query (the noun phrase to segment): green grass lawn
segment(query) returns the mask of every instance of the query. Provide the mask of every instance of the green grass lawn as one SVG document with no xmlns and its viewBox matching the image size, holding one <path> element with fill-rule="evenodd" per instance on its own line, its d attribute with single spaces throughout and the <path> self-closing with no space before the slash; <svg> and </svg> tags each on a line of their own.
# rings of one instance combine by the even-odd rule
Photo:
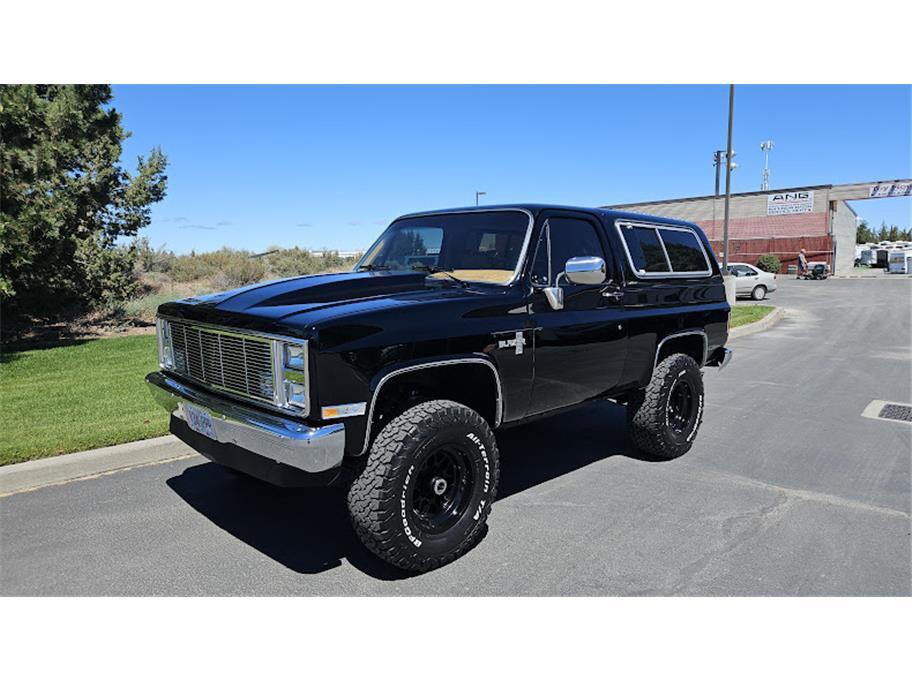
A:
<svg viewBox="0 0 912 682">
<path fill-rule="evenodd" d="M 167 433 L 167 415 L 152 399 L 144 383 L 145 374 L 158 368 L 155 335 L 139 335 L 90 341 L 75 345 L 2 354 L 0 361 L 0 465 L 154 437 Z"/>
<path fill-rule="evenodd" d="M 732 307 L 730 327 L 733 328 L 759 321 L 761 319 L 774 310 L 774 306 L 758 305 L 740 305 Z"/>
</svg>

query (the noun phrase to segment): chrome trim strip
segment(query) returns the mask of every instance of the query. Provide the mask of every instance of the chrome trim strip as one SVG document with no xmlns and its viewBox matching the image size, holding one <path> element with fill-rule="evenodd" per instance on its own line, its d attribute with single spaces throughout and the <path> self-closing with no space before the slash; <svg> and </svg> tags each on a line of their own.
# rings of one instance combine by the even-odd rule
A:
<svg viewBox="0 0 912 682">
<path fill-rule="evenodd" d="M 154 399 L 172 415 L 187 422 L 183 404 L 188 403 L 210 415 L 216 441 L 235 445 L 256 454 L 310 473 L 322 472 L 339 466 L 343 460 L 345 443 L 344 425 L 340 423 L 314 427 L 277 415 L 245 407 L 179 382 L 159 372 L 153 372 L 145 378 Z"/>
<path fill-rule="evenodd" d="M 692 335 L 698 335 L 702 337 L 703 343 L 703 358 L 700 364 L 702 368 L 705 364 L 707 359 L 708 347 L 708 338 L 705 332 L 698 330 L 689 330 L 669 335 L 663 338 L 657 345 L 654 361 L 654 370 L 658 363 L 658 359 L 662 346 L 668 341 L 672 339 Z"/>
<path fill-rule="evenodd" d="M 492 212 L 516 212 L 525 214 L 529 220 L 522 248 L 511 280 L 503 284 L 488 282 L 484 283 L 500 286 L 510 286 L 518 280 L 522 270 L 533 230 L 534 222 L 534 217 L 530 210 L 522 208 L 480 208 L 476 210 L 460 210 L 437 212 L 407 214 L 397 217 L 371 245 L 352 270 L 357 271 L 366 257 L 372 250 L 382 236 L 396 221 L 406 219 L 452 215 Z M 473 282 L 468 279 L 464 281 Z"/>
<path fill-rule="evenodd" d="M 365 427 L 365 434 L 364 443 L 360 455 L 365 455 L 369 446 L 370 436 L 376 402 L 383 386 L 389 379 L 406 373 L 435 367 L 466 363 L 473 363 L 482 364 L 490 368 L 494 375 L 497 392 L 495 412 L 495 428 L 501 424 L 503 409 L 503 396 L 502 383 L 497 369 L 493 362 L 484 358 L 472 357 L 422 363 L 394 370 L 381 378 L 371 397 Z"/>
<path fill-rule="evenodd" d="M 614 224 L 631 269 L 635 276 L 640 279 L 703 277 L 710 276 L 712 272 L 711 262 L 702 240 L 699 235 L 693 228 L 666 224 L 624 219 L 616 219 Z M 669 270 L 664 272 L 652 273 L 638 270 L 635 265 L 621 227 L 624 226 L 648 228 L 656 230 L 656 235 L 663 250 Z M 703 271 L 673 271 L 665 244 L 660 232 L 661 229 L 672 231 L 688 232 L 695 237 L 699 245 L 708 269 Z"/>
</svg>

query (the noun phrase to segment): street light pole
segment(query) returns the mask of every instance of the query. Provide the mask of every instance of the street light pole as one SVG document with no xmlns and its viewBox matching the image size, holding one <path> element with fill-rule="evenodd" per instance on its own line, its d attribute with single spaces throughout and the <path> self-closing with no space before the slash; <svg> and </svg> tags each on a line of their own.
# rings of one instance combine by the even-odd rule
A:
<svg viewBox="0 0 912 682">
<path fill-rule="evenodd" d="M 479 197 L 482 196 L 486 195 L 486 192 L 482 191 L 476 191 L 475 194 L 475 203 L 476 207 L 479 206 Z"/>
<path fill-rule="evenodd" d="M 726 272 L 729 259 L 729 222 L 730 214 L 731 172 L 733 118 L 734 108 L 734 94 L 735 88 L 734 84 L 730 84 L 729 93 L 729 105 L 726 162 L 725 194 L 724 209 L 723 246 L 723 272 Z"/>
</svg>

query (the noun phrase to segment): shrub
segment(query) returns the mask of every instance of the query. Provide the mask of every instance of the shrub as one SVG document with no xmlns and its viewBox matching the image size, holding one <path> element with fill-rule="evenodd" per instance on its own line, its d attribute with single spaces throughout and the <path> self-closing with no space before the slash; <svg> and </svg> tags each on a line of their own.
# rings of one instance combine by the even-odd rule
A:
<svg viewBox="0 0 912 682">
<path fill-rule="evenodd" d="M 318 259 L 309 251 L 295 247 L 290 249 L 276 249 L 263 258 L 271 278 L 284 278 L 313 273 L 319 270 Z"/>
<path fill-rule="evenodd" d="M 759 257 L 757 265 L 763 271 L 774 273 L 779 273 L 781 266 L 781 262 L 778 256 L 774 254 L 764 254 Z"/>
<path fill-rule="evenodd" d="M 256 282 L 265 278 L 266 272 L 265 265 L 261 258 L 253 258 L 251 253 L 246 251 L 223 248 L 216 251 L 203 254 L 192 254 L 177 257 L 172 268 L 172 277 L 177 281 L 184 282 L 212 278 L 216 288 L 234 288 Z"/>
<path fill-rule="evenodd" d="M 140 273 L 165 273 L 170 272 L 176 258 L 175 254 L 172 251 L 166 250 L 164 246 L 157 248 L 152 247 L 146 237 L 134 239 L 133 246 L 136 256 L 136 270 Z"/>
<path fill-rule="evenodd" d="M 352 258 L 344 258 L 334 251 L 324 251 L 318 257 L 311 252 L 297 247 L 289 249 L 274 249 L 265 258 L 269 278 L 282 278 L 328 272 L 337 272 L 351 269 L 358 259 Z"/>
</svg>

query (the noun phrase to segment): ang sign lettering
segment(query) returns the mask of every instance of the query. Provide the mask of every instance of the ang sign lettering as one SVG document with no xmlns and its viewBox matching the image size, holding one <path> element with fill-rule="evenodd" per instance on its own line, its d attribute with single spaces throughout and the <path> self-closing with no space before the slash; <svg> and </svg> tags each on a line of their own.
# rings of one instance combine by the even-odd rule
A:
<svg viewBox="0 0 912 682">
<path fill-rule="evenodd" d="M 814 195 L 814 191 L 795 191 L 793 192 L 781 192 L 768 195 L 768 203 L 767 214 L 771 216 L 776 215 L 780 215 L 804 213 L 810 213 L 813 211 Z"/>
</svg>

